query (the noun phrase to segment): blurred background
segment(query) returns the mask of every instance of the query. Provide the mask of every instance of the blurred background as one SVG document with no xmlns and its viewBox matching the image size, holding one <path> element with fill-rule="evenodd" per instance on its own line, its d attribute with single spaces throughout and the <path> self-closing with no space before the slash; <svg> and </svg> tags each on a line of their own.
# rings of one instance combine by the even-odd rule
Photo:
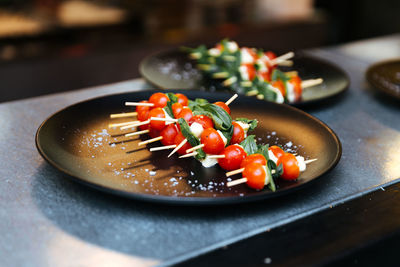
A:
<svg viewBox="0 0 400 267">
<path fill-rule="evenodd" d="M 126 0 L 0 0 L 0 102 L 116 82 L 139 77 L 138 64 L 146 56 L 157 51 L 182 45 L 195 46 L 203 43 L 212 45 L 221 39 L 227 37 L 234 39 L 241 45 L 260 47 L 281 52 L 293 50 L 333 45 L 356 40 L 397 33 L 400 29 L 400 0 L 338 0 L 334 1 L 324 0 L 141 0 L 134 1 Z"/>
</svg>

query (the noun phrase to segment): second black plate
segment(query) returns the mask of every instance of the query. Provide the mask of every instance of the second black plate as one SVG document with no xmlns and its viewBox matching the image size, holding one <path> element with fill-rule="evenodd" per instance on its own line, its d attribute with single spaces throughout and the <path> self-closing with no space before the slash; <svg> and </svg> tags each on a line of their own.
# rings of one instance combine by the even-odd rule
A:
<svg viewBox="0 0 400 267">
<path fill-rule="evenodd" d="M 189 59 L 187 54 L 177 49 L 157 53 L 147 57 L 140 63 L 139 70 L 142 76 L 150 83 L 162 89 L 182 89 L 180 88 L 190 89 L 213 90 L 213 84 L 206 80 L 201 73 L 195 66 L 195 62 Z M 294 65 L 289 68 L 284 68 L 285 71 L 294 70 L 298 71 L 300 77 L 304 80 L 318 78 L 323 78 L 324 82 L 322 84 L 309 88 L 303 92 L 303 96 L 301 101 L 290 104 L 298 106 L 320 101 L 337 95 L 345 91 L 349 85 L 349 80 L 347 75 L 340 68 L 333 64 L 323 60 L 300 53 L 297 53 L 294 59 Z"/>
</svg>

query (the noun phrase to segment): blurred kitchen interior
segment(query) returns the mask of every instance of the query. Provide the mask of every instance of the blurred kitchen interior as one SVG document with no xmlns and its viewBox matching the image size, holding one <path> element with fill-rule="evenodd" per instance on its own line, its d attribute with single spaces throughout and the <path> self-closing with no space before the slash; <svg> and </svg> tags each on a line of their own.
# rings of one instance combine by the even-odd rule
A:
<svg viewBox="0 0 400 267">
<path fill-rule="evenodd" d="M 399 32 L 400 26 L 399 12 L 400 0 L 348 0 L 205 0 L 63 0 L 0 0 L 0 102 L 121 81 L 139 77 L 138 63 L 146 56 L 157 51 L 183 45 L 194 46 L 204 43 L 211 45 L 223 38 L 228 37 L 237 41 L 241 45 L 261 47 L 279 52 L 330 45 L 395 33 Z"/>
</svg>

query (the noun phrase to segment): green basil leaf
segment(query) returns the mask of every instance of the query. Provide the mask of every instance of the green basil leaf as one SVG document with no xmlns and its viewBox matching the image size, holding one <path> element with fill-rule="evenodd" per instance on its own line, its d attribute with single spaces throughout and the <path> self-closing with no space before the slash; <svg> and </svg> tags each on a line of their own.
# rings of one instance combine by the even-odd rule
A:
<svg viewBox="0 0 400 267">
<path fill-rule="evenodd" d="M 271 191 L 275 192 L 276 190 L 276 186 L 274 180 L 272 176 L 271 171 L 269 168 L 266 168 L 267 172 L 267 175 L 270 182 L 269 182 L 268 186 Z"/>
<path fill-rule="evenodd" d="M 258 149 L 255 139 L 255 135 L 250 135 L 246 137 L 240 144 L 249 156 L 250 155 L 256 153 Z"/>
<path fill-rule="evenodd" d="M 268 154 L 269 145 L 267 144 L 263 145 L 258 146 L 257 153 L 261 154 L 265 157 L 268 162 L 269 158 L 269 152 Z"/>
<path fill-rule="evenodd" d="M 288 76 L 283 72 L 277 69 L 274 69 L 271 75 L 271 80 L 273 81 L 282 80 L 285 84 L 289 79 L 290 81 L 290 77 Z"/>
<path fill-rule="evenodd" d="M 212 104 L 208 103 L 208 104 L 195 105 L 192 110 L 194 115 L 205 115 L 209 117 L 213 120 L 215 128 L 218 130 L 225 131 L 229 131 L 232 126 L 232 120 L 229 114 L 222 108 L 214 104 Z"/>
<path fill-rule="evenodd" d="M 233 129 L 234 131 L 233 125 L 231 128 L 226 131 L 224 131 L 220 130 L 223 135 L 224 135 L 227 140 L 226 146 L 228 146 L 233 135 Z"/>
<path fill-rule="evenodd" d="M 169 99 L 169 102 L 168 100 L 166 107 L 165 105 L 164 109 L 171 118 L 175 118 L 174 117 L 172 109 L 172 105 L 177 102 L 178 102 L 178 98 L 175 94 L 171 93 L 167 93 L 167 95 Z"/>
<path fill-rule="evenodd" d="M 179 118 L 178 121 L 180 128 L 181 131 L 184 137 L 188 140 L 189 144 L 193 147 L 199 145 L 200 143 L 199 139 L 193 135 L 187 122 L 183 118 Z M 201 149 L 196 150 L 197 153 L 196 158 L 200 159 L 204 159 L 206 157 L 206 153 Z"/>
<path fill-rule="evenodd" d="M 249 130 L 247 131 L 251 131 L 253 130 L 257 127 L 258 121 L 257 119 L 249 120 L 251 119 L 243 118 L 236 118 L 235 121 L 239 121 L 249 124 Z"/>
<path fill-rule="evenodd" d="M 206 99 L 198 98 L 197 97 L 194 101 L 190 100 L 189 101 L 188 107 L 192 110 L 193 110 L 195 106 L 209 103 Z"/>
</svg>

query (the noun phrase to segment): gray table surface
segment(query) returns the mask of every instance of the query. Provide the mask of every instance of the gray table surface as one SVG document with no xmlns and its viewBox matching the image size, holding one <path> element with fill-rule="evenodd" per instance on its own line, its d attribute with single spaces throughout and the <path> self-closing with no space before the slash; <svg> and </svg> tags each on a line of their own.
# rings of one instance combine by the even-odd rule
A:
<svg viewBox="0 0 400 267">
<path fill-rule="evenodd" d="M 325 104 L 311 107 L 306 110 L 326 123 L 338 134 L 343 146 L 342 159 L 334 170 L 313 185 L 289 196 L 260 202 L 226 207 L 192 207 L 163 206 L 124 199 L 93 190 L 66 179 L 66 175 L 56 170 L 42 159 L 35 148 L 34 137 L 37 128 L 43 120 L 58 110 L 73 103 L 97 96 L 121 92 L 139 90 L 151 87 L 141 79 L 65 93 L 0 104 L 0 237 L 0 266 L 118 266 L 148 266 L 173 263 L 296 220 L 344 202 L 368 191 L 381 189 L 384 184 L 394 183 L 400 176 L 400 103 L 377 94 L 367 83 L 364 74 L 367 67 L 374 62 L 389 58 L 400 57 L 400 34 L 338 46 L 311 50 L 311 54 L 339 64 L 351 77 L 351 87 L 343 96 Z"/>
</svg>

